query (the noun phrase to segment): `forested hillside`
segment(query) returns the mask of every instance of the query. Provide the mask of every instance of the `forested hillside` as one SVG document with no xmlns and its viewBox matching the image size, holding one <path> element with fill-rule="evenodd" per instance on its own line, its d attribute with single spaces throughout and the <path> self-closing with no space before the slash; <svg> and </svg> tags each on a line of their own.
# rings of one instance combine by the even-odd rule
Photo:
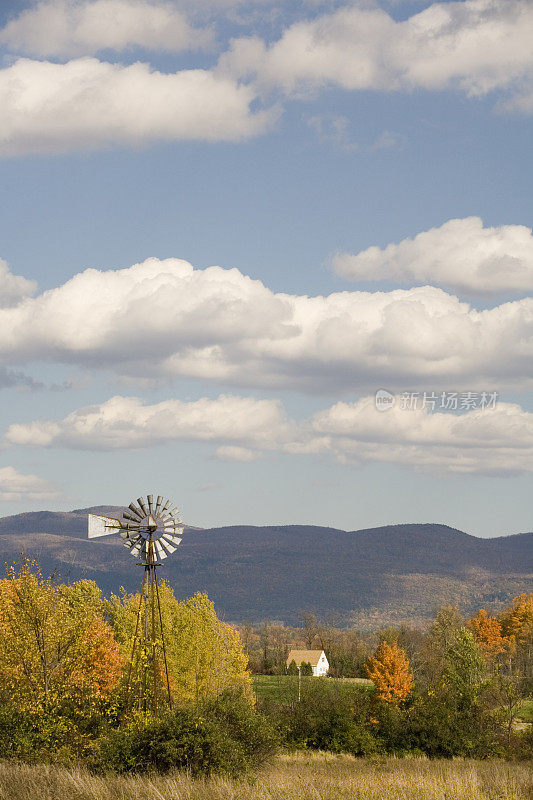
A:
<svg viewBox="0 0 533 800">
<path fill-rule="evenodd" d="M 481 606 L 498 608 L 512 597 L 530 588 L 533 571 L 533 532 L 485 540 L 439 524 L 406 524 L 347 532 L 339 529 L 309 526 L 235 526 L 203 530 L 188 528 L 176 554 L 165 562 L 160 574 L 171 584 L 180 598 L 190 597 L 196 591 L 206 591 L 226 620 L 236 621 L 272 619 L 295 623 L 304 611 L 310 611 L 325 619 L 334 615 L 341 624 L 352 623 L 363 629 L 391 623 L 424 624 L 442 602 L 458 604 L 466 614 Z M 130 590 L 137 588 L 141 574 L 117 536 L 88 541 L 86 537 L 87 513 L 91 511 L 119 515 L 122 509 L 108 506 L 63 513 L 49 512 L 28 513 L 0 519 L 0 545 L 3 561 L 18 560 L 21 552 L 39 559 L 44 572 L 55 570 L 65 580 L 93 577 L 106 593 L 115 592 L 122 586 Z"/>
</svg>

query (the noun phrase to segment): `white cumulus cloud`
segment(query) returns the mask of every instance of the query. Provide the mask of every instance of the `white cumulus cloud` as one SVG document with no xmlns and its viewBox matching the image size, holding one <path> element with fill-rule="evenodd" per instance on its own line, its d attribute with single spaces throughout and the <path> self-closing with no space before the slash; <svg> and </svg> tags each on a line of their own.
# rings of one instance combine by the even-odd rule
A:
<svg viewBox="0 0 533 800">
<path fill-rule="evenodd" d="M 255 448 L 271 447 L 273 441 L 280 441 L 290 436 L 290 427 L 279 401 L 222 395 L 215 399 L 204 398 L 194 401 L 167 400 L 153 405 L 146 405 L 139 398 L 115 396 L 103 404 L 79 409 L 60 421 L 39 421 L 27 424 L 11 424 L 6 432 L 5 443 L 10 445 L 56 447 L 97 450 L 137 449 L 160 445 L 173 441 L 235 442 L 232 450 L 227 448 L 223 455 L 235 458 L 245 452 L 243 445 L 252 441 Z"/>
<path fill-rule="evenodd" d="M 4 260 L 0 259 L 0 308 L 3 308 L 16 305 L 26 298 L 31 296 L 36 292 L 37 286 L 36 282 L 27 279 L 22 276 L 14 275 L 10 270 L 8 265 Z"/>
<path fill-rule="evenodd" d="M 365 397 L 354 403 L 340 402 L 314 416 L 311 424 L 315 434 L 327 438 L 327 450 L 344 462 L 363 463 L 372 462 L 391 463 L 409 466 L 424 471 L 458 474 L 509 475 L 533 470 L 533 415 L 515 404 L 501 403 L 485 408 L 478 407 L 461 414 L 438 411 L 431 411 L 428 407 L 415 409 L 403 408 L 399 397 L 394 407 L 384 412 L 376 410 L 374 397 Z"/>
<path fill-rule="evenodd" d="M 437 2 L 403 21 L 396 21 L 382 8 L 351 5 L 311 20 L 299 21 L 287 28 L 279 40 L 268 46 L 259 37 L 241 38 L 234 41 L 230 51 L 222 56 L 220 67 L 235 74 L 250 76 L 265 86 L 278 86 L 291 94 L 331 85 L 350 90 L 411 90 L 419 88 L 430 90 L 456 88 L 470 95 L 483 95 L 494 89 L 505 89 L 519 82 L 531 85 L 533 72 L 533 5 L 527 0 L 463 0 L 459 2 Z"/>
<path fill-rule="evenodd" d="M 261 133 L 273 120 L 272 112 L 253 112 L 250 107 L 256 96 L 251 88 L 237 83 L 232 79 L 204 70 L 188 70 L 166 74 L 151 69 L 148 64 L 138 63 L 127 66 L 102 62 L 93 58 L 80 58 L 61 64 L 22 59 L 0 71 L 0 107 L 2 111 L 2 124 L 0 128 L 0 155 L 10 156 L 28 153 L 59 152 L 82 148 L 93 148 L 117 144 L 137 146 L 156 141 L 191 139 L 210 141 L 236 141 Z"/>
<path fill-rule="evenodd" d="M 341 292 L 315 297 L 276 293 L 235 269 L 220 268 L 194 269 L 188 262 L 172 259 L 150 259 L 127 269 L 103 272 L 90 268 L 62 285 L 10 308 L 0 309 L 0 359 L 6 366 L 40 361 L 111 370 L 115 374 L 139 379 L 184 376 L 239 386 L 281 388 L 320 394 L 372 391 L 381 384 L 396 389 L 436 386 L 473 389 L 529 388 L 533 381 L 533 298 L 528 297 L 480 311 L 437 288 L 427 286 L 387 292 Z"/>
<path fill-rule="evenodd" d="M 440 226 L 421 233 L 413 238 L 407 238 L 397 244 L 392 243 L 383 248 L 373 246 L 357 254 L 339 253 L 331 260 L 335 273 L 351 280 L 377 281 L 386 280 L 405 284 L 430 283 L 467 295 L 513 294 L 533 291 L 533 237 L 531 229 L 521 225 L 505 225 L 485 228 L 480 217 L 471 217 L 463 219 L 452 219 Z"/>
<path fill-rule="evenodd" d="M 397 464 L 423 471 L 451 474 L 509 475 L 533 470 L 533 415 L 514 404 L 489 402 L 484 409 L 480 403 L 463 413 L 433 410 L 429 407 L 405 408 L 398 397 L 394 406 L 385 412 L 377 410 L 374 397 L 363 397 L 355 402 L 339 402 L 299 422 L 288 418 L 279 400 L 221 396 L 215 399 L 193 401 L 167 400 L 150 406 L 133 397 L 115 397 L 100 405 L 74 411 L 63 419 L 12 424 L 5 433 L 4 446 L 54 447 L 97 450 L 132 450 L 175 442 L 194 441 L 217 445 L 212 455 L 221 460 L 246 462 L 274 453 L 322 458 L 328 456 L 347 464 L 384 463 Z"/>
<path fill-rule="evenodd" d="M 8 502 L 39 501 L 52 499 L 58 496 L 57 489 L 48 481 L 34 474 L 25 474 L 21 473 L 12 466 L 0 467 L 0 500 Z"/>
<path fill-rule="evenodd" d="M 148 49 L 176 51 L 202 48 L 212 43 L 213 35 L 209 29 L 198 29 L 191 26 L 186 17 L 171 2 L 154 2 L 142 0 L 42 0 L 10 20 L 0 32 L 0 43 L 13 51 L 39 57 L 65 57 L 91 55 L 103 49 L 123 50 L 137 46 Z"/>
</svg>

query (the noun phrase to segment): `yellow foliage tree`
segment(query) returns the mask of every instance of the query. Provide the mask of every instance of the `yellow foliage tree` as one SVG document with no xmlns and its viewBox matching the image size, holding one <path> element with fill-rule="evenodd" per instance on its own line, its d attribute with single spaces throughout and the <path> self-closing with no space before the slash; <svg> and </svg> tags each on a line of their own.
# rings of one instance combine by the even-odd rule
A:
<svg viewBox="0 0 533 800">
<path fill-rule="evenodd" d="M 179 602 L 168 585 L 164 581 L 159 588 L 161 609 L 172 696 L 175 701 L 198 701 L 216 697 L 226 689 L 237 689 L 252 702 L 253 695 L 250 678 L 247 668 L 247 659 L 237 630 L 217 617 L 213 604 L 206 594 L 198 593 L 184 602 Z M 116 635 L 121 644 L 123 655 L 130 658 L 140 596 L 136 594 L 124 594 L 122 598 L 114 596 L 110 602 L 110 614 Z M 162 663 L 159 657 L 160 685 L 163 685 Z"/>
<path fill-rule="evenodd" d="M 99 589 L 93 581 L 80 581 L 70 586 L 58 584 L 43 576 L 37 564 L 25 560 L 21 565 L 9 568 L 5 579 L 0 580 L 0 685 L 11 701 L 21 708 L 51 710 L 65 704 L 87 705 L 107 697 L 118 680 L 122 670 L 122 660 L 112 630 L 103 617 L 103 603 Z"/>
<path fill-rule="evenodd" d="M 410 693 L 413 681 L 413 675 L 410 668 L 410 664 L 405 652 L 396 642 L 391 643 L 381 642 L 373 658 L 369 659 L 366 669 L 368 676 L 374 683 L 378 696 L 390 703 L 398 703 L 404 700 Z"/>
<path fill-rule="evenodd" d="M 510 641 L 509 653 L 509 670 L 518 670 L 518 673 L 533 679 L 533 593 L 523 593 L 513 599 L 509 607 L 502 612 L 499 617 L 503 635 Z"/>
<path fill-rule="evenodd" d="M 512 600 L 509 608 L 503 611 L 500 615 L 500 621 L 503 633 L 506 637 L 514 636 L 518 642 L 525 642 L 533 636 L 533 593 L 523 593 Z"/>
</svg>

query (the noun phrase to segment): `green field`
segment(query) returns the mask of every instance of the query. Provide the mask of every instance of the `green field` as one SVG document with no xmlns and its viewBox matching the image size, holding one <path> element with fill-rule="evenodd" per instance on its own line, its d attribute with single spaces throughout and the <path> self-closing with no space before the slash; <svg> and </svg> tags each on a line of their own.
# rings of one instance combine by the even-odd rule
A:
<svg viewBox="0 0 533 800">
<path fill-rule="evenodd" d="M 298 677 L 290 675 L 253 675 L 252 679 L 254 691 L 258 700 L 269 699 L 282 703 L 296 700 L 298 696 Z M 373 686 L 372 682 L 363 678 L 343 678 L 337 679 L 328 677 L 324 678 L 306 677 L 301 677 L 301 691 L 304 692 L 309 683 L 313 684 L 322 683 L 329 686 L 333 685 L 340 691 L 350 691 L 356 687 L 365 691 L 372 690 Z"/>
</svg>

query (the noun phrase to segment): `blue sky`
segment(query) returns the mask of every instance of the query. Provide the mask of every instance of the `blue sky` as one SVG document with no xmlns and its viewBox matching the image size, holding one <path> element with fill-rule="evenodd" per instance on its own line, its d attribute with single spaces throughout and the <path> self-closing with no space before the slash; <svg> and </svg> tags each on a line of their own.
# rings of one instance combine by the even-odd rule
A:
<svg viewBox="0 0 533 800">
<path fill-rule="evenodd" d="M 137 0 L 48 0 L 3 5 L 0 20 L 0 188 L 3 203 L 0 218 L 0 410 L 0 514 L 126 502 L 150 490 L 173 497 L 191 525 L 314 523 L 350 529 L 401 522 L 443 522 L 484 537 L 531 530 L 529 503 L 533 450 L 531 391 L 533 248 L 531 232 L 531 113 L 533 109 L 533 5 L 529 2 L 360 3 L 164 2 Z M 439 396 L 475 392 L 474 408 L 430 408 L 422 396 L 433 391 Z M 382 387 L 397 397 L 391 411 L 377 411 L 373 395 Z M 496 407 L 482 408 L 482 392 L 498 393 Z M 417 392 L 417 409 L 404 408 L 409 392 Z"/>
</svg>

